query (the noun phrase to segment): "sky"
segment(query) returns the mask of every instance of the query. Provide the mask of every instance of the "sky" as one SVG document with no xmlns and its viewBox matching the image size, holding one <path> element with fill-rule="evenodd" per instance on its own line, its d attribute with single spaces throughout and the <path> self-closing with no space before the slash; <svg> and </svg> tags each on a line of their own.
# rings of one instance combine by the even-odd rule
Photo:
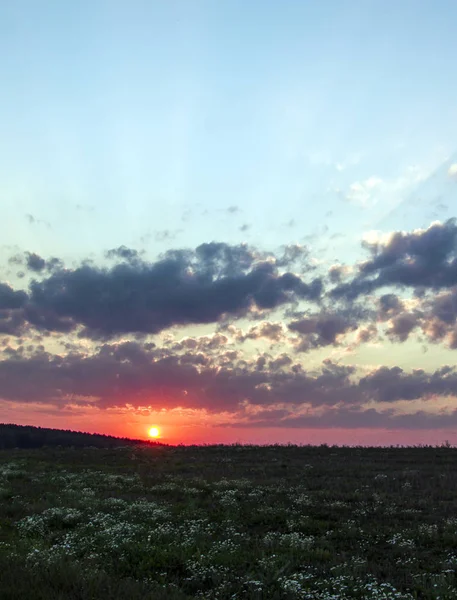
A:
<svg viewBox="0 0 457 600">
<path fill-rule="evenodd" d="M 455 76 L 457 4 L 451 0 L 276 2 L 270 0 L 86 1 L 76 3 L 22 0 L 0 4 L 0 210 L 0 421 L 143 438 L 154 425 L 165 443 L 315 443 L 372 445 L 457 443 L 457 80 Z"/>
</svg>

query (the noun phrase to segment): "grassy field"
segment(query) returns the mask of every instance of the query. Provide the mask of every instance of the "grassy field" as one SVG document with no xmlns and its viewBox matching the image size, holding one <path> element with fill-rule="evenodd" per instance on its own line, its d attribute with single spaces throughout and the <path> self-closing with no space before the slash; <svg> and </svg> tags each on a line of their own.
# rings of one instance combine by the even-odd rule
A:
<svg viewBox="0 0 457 600">
<path fill-rule="evenodd" d="M 422 448 L 246 447 L 159 447 L 115 448 L 0 450 L 0 600 L 179 599 L 192 598 L 225 599 L 394 599 L 457 599 L 457 450 L 450 448 Z"/>
</svg>

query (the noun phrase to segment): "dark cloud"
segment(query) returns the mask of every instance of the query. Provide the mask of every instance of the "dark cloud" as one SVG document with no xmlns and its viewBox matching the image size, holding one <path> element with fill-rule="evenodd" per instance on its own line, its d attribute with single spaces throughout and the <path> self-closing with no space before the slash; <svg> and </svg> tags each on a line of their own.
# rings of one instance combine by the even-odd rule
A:
<svg viewBox="0 0 457 600">
<path fill-rule="evenodd" d="M 378 318 L 382 321 L 387 320 L 401 313 L 404 309 L 404 305 L 402 301 L 394 294 L 385 294 L 379 298 L 378 302 L 379 308 Z"/>
<path fill-rule="evenodd" d="M 276 427 L 293 429 L 297 428 L 306 429 L 320 428 L 327 429 L 331 428 L 366 429 L 414 430 L 444 429 L 457 426 L 457 410 L 449 413 L 433 413 L 422 411 L 418 411 L 408 414 L 398 414 L 391 410 L 380 411 L 373 408 L 364 409 L 359 407 L 335 407 L 334 409 L 318 414 L 309 413 L 298 416 L 287 411 L 262 411 L 254 418 L 247 418 L 243 420 L 225 425 L 225 427 L 248 428 L 269 428 Z"/>
<path fill-rule="evenodd" d="M 391 321 L 391 326 L 387 331 L 387 335 L 401 342 L 406 341 L 413 330 L 420 325 L 420 316 L 416 313 L 406 312 L 394 317 Z"/>
<path fill-rule="evenodd" d="M 181 351 L 181 350 L 194 352 L 198 351 L 203 352 L 209 352 L 218 351 L 228 343 L 228 337 L 220 333 L 216 333 L 212 336 L 192 337 L 183 338 L 181 341 L 171 344 L 172 351 Z"/>
<path fill-rule="evenodd" d="M 63 263 L 60 258 L 52 257 L 46 260 L 36 253 L 30 252 L 26 252 L 23 254 L 16 254 L 8 259 L 8 263 L 12 265 L 25 265 L 29 271 L 39 274 L 46 270 L 49 272 L 63 268 Z M 22 278 L 26 275 L 22 271 L 16 274 L 17 277 Z"/>
<path fill-rule="evenodd" d="M 246 333 L 233 327 L 227 327 L 226 330 L 233 335 L 235 340 L 238 342 L 244 342 L 247 340 L 252 340 L 265 339 L 274 342 L 280 342 L 286 339 L 284 327 L 282 323 L 276 323 L 265 321 L 251 328 Z"/>
<path fill-rule="evenodd" d="M 359 388 L 366 393 L 368 398 L 384 402 L 392 402 L 398 400 L 414 400 L 427 398 L 434 395 L 451 396 L 457 395 L 457 374 L 455 367 L 445 366 L 430 374 L 421 369 L 417 369 L 410 373 L 406 373 L 399 367 L 380 367 L 365 377 L 360 379 Z"/>
<path fill-rule="evenodd" d="M 448 292 L 443 292 L 432 299 L 428 304 L 430 309 L 430 313 L 432 317 L 435 317 L 447 325 L 452 325 L 456 322 L 457 316 L 457 287 L 455 287 Z"/>
<path fill-rule="evenodd" d="M 202 408 L 212 412 L 230 412 L 243 418 L 250 426 L 307 427 L 325 427 L 392 426 L 395 421 L 405 428 L 417 426 L 419 421 L 427 422 L 429 416 L 397 415 L 391 410 L 384 412 L 372 407 L 366 408 L 367 403 L 422 399 L 432 401 L 435 396 L 457 396 L 457 373 L 455 367 L 447 366 L 430 373 L 418 369 L 408 373 L 397 367 L 381 367 L 359 379 L 355 366 L 338 364 L 327 359 L 311 373 L 285 353 L 275 357 L 265 354 L 246 360 L 235 349 L 213 354 L 208 350 L 212 340 L 209 336 L 203 343 L 201 338 L 192 343 L 191 338 L 175 348 L 160 348 L 151 343 L 128 342 L 101 345 L 94 354 L 79 352 L 73 347 L 65 356 L 48 354 L 42 347 L 5 347 L 0 365 L 0 380 L 1 398 L 5 401 L 53 404 L 60 406 L 74 403 L 95 405 L 101 408 L 132 406 L 149 406 L 154 409 L 166 407 Z M 248 405 L 256 407 L 255 411 L 245 410 Z M 216 345 L 224 347 L 224 341 L 219 339 Z"/>
<path fill-rule="evenodd" d="M 423 414 L 399 416 L 390 406 L 398 400 L 429 400 L 457 396 L 457 370 L 448 366 L 431 373 L 417 369 L 407 373 L 399 367 L 379 367 L 360 378 L 356 368 L 327 360 L 311 372 L 296 353 L 346 343 L 349 349 L 379 338 L 378 330 L 393 342 L 403 342 L 418 331 L 431 342 L 443 342 L 457 349 L 457 283 L 450 285 L 457 260 L 455 222 L 450 220 L 443 225 L 432 225 L 429 230 L 395 234 L 385 243 L 366 245 L 371 258 L 355 268 L 335 265 L 321 278 L 308 276 L 312 268 L 307 247 L 291 243 L 274 253 L 261 251 L 246 244 L 205 243 L 194 249 L 175 249 L 166 252 L 150 263 L 136 250 L 121 246 L 105 253 L 114 262 L 103 267 L 89 261 L 67 269 L 59 258 L 45 259 L 29 251 L 9 262 L 27 265 L 34 277 L 25 291 L 5 283 L 0 283 L 0 332 L 6 335 L 0 366 L 0 398 L 17 402 L 94 403 L 100 407 L 123 406 L 187 407 L 235 413 L 250 426 L 321 427 L 393 426 L 414 427 L 435 417 Z M 179 339 L 168 333 L 154 346 L 146 336 L 177 326 L 214 323 L 215 333 Z M 62 356 L 45 353 L 44 347 L 29 344 L 36 330 L 45 338 L 65 340 Z M 267 351 L 253 357 L 252 344 L 245 356 L 235 344 L 247 340 L 266 340 L 260 346 Z M 390 290 L 380 296 L 382 286 L 412 287 L 406 300 Z M 336 285 L 329 296 L 324 293 L 324 278 Z M 129 342 L 107 343 L 122 334 L 130 334 Z M 371 407 L 376 402 L 390 403 L 387 411 Z M 250 320 L 239 329 L 231 323 L 242 318 Z M 89 346 L 79 338 L 88 337 L 95 343 Z M 245 406 L 255 406 L 254 412 L 245 411 Z M 299 302 L 315 303 L 312 308 Z"/>
<path fill-rule="evenodd" d="M 281 254 L 276 259 L 276 264 L 279 266 L 285 266 L 290 267 L 292 266 L 301 268 L 301 270 L 313 270 L 314 268 L 309 261 L 310 252 L 308 247 L 300 244 L 290 244 L 281 247 Z"/>
<path fill-rule="evenodd" d="M 340 283 L 343 278 L 347 275 L 347 269 L 348 268 L 343 265 L 337 264 L 330 266 L 328 273 L 329 278 L 332 283 Z"/>
<path fill-rule="evenodd" d="M 18 336 L 23 334 L 25 329 L 26 325 L 22 310 L 6 309 L 0 309 L 0 333 L 13 336 Z"/>
<path fill-rule="evenodd" d="M 293 362 L 291 358 L 288 354 L 284 353 L 269 361 L 269 369 L 272 371 L 276 371 L 279 369 L 286 368 L 284 367 L 289 367 Z"/>
<path fill-rule="evenodd" d="M 97 267 L 89 263 L 73 269 L 63 269 L 57 264 L 49 276 L 31 282 L 28 296 L 23 292 L 16 292 L 6 285 L 0 291 L 0 305 L 9 308 L 12 302 L 24 304 L 25 316 L 32 325 L 44 330 L 67 332 L 82 326 L 82 335 L 96 339 L 104 339 L 124 333 L 157 333 L 175 325 L 215 323 L 226 317 L 235 318 L 248 315 L 253 309 L 267 311 L 301 300 L 319 301 L 323 288 L 321 279 L 315 277 L 309 284 L 295 274 L 281 270 L 271 255 L 263 255 L 243 244 L 234 247 L 224 243 L 211 242 L 200 245 L 194 250 L 170 250 L 154 263 L 143 262 L 136 251 L 122 246 L 107 252 L 107 257 L 126 260 L 109 268 Z M 286 267 L 284 255 L 280 267 Z"/>
<path fill-rule="evenodd" d="M 283 340 L 285 336 L 284 328 L 282 323 L 265 322 L 260 325 L 253 328 L 247 333 L 247 338 L 253 339 L 264 338 L 275 342 L 279 342 Z"/>
<path fill-rule="evenodd" d="M 231 356 L 226 361 L 195 350 L 178 353 L 133 342 L 117 344 L 103 344 L 93 356 L 72 352 L 65 356 L 52 355 L 42 351 L 26 357 L 13 353 L 0 362 L 0 382 L 3 399 L 12 401 L 69 404 L 74 396 L 88 402 L 95 402 L 101 407 L 132 405 L 204 408 L 211 411 L 236 411 L 246 402 L 264 406 L 285 402 L 291 405 L 305 403 L 317 406 L 332 405 L 345 399 L 351 403 L 355 400 L 349 376 L 354 369 L 326 363 L 317 375 L 308 374 L 298 365 L 292 365 L 283 358 L 271 371 L 268 358 L 260 365 L 258 359 L 248 361 Z"/>
<path fill-rule="evenodd" d="M 432 319 L 424 323 L 423 330 L 427 337 L 430 342 L 436 343 L 442 341 L 446 337 L 449 332 L 449 326 L 437 319 Z"/>
<path fill-rule="evenodd" d="M 125 260 L 129 262 L 134 262 L 140 260 L 140 255 L 138 251 L 134 249 L 129 248 L 123 245 L 117 248 L 108 250 L 105 254 L 105 257 L 109 259 L 120 259 Z"/>
<path fill-rule="evenodd" d="M 46 266 L 46 261 L 41 257 L 35 253 L 26 252 L 26 264 L 29 270 L 36 272 L 40 272 L 44 270 Z"/>
<path fill-rule="evenodd" d="M 293 321 L 287 325 L 290 331 L 300 334 L 301 338 L 300 342 L 297 348 L 300 351 L 308 351 L 313 348 L 337 344 L 337 337 L 342 334 L 345 334 L 358 328 L 358 323 L 351 315 L 342 313 L 333 313 L 324 311 L 318 314 Z"/>
<path fill-rule="evenodd" d="M 393 233 L 387 242 L 363 243 L 364 247 L 370 252 L 371 258 L 360 265 L 359 272 L 352 281 L 338 286 L 331 291 L 331 297 L 351 300 L 362 294 L 367 294 L 386 286 L 413 287 L 424 287 L 437 290 L 443 288 L 447 288 L 457 284 L 457 225 L 455 219 L 450 219 L 443 224 L 435 223 L 425 230 L 415 231 L 411 233 L 399 232 Z"/>
<path fill-rule="evenodd" d="M 0 309 L 19 309 L 25 306 L 28 298 L 27 294 L 23 291 L 15 291 L 12 287 L 7 284 L 0 282 Z"/>
<path fill-rule="evenodd" d="M 453 287 L 450 291 L 443 291 L 435 295 L 429 295 L 421 297 L 416 314 L 420 314 L 421 319 L 420 323 L 422 330 L 430 342 L 435 343 L 440 342 L 447 339 L 450 348 L 455 349 L 455 333 L 457 317 L 457 287 Z"/>
<path fill-rule="evenodd" d="M 25 308 L 23 312 L 25 318 L 31 325 L 40 330 L 57 332 L 62 333 L 69 333 L 75 329 L 75 322 L 72 316 L 62 315 L 55 311 L 52 307 L 40 306 L 39 307 L 32 303 L 29 303 Z"/>
<path fill-rule="evenodd" d="M 60 259 L 56 257 L 52 257 L 46 260 L 46 268 L 48 272 L 56 271 L 62 269 L 63 269 L 64 265 L 63 261 Z"/>
</svg>

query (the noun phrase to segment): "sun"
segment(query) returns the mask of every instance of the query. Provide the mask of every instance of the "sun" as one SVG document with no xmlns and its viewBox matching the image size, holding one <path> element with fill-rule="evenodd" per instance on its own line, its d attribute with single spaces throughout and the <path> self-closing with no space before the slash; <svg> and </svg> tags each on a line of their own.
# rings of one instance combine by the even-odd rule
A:
<svg viewBox="0 0 457 600">
<path fill-rule="evenodd" d="M 154 438 L 155 438 L 159 437 L 160 433 L 160 430 L 156 427 L 151 427 L 148 431 L 148 433 L 149 437 Z"/>
</svg>

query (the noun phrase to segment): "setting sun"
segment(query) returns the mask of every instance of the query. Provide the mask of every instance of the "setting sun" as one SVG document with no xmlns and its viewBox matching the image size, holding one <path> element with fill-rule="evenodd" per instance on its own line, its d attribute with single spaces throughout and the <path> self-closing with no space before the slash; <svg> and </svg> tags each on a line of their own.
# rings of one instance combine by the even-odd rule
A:
<svg viewBox="0 0 457 600">
<path fill-rule="evenodd" d="M 148 431 L 148 433 L 149 437 L 154 438 L 155 438 L 159 437 L 160 433 L 160 430 L 156 427 L 151 427 Z"/>
</svg>

